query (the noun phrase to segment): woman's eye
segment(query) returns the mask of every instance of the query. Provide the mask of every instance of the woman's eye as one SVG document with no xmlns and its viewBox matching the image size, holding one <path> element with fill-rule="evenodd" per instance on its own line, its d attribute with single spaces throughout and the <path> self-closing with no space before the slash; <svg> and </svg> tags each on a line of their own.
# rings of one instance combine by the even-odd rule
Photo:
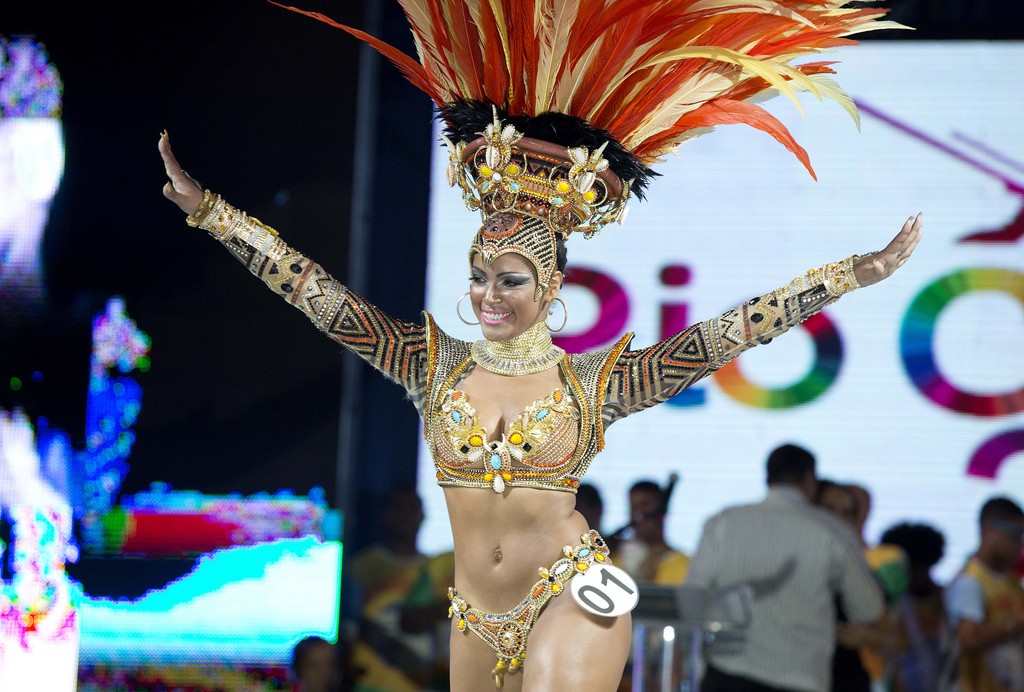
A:
<svg viewBox="0 0 1024 692">
<path fill-rule="evenodd" d="M 470 282 L 477 284 L 481 284 L 486 283 L 486 279 L 482 278 L 484 277 L 474 275 L 469 278 Z"/>
</svg>

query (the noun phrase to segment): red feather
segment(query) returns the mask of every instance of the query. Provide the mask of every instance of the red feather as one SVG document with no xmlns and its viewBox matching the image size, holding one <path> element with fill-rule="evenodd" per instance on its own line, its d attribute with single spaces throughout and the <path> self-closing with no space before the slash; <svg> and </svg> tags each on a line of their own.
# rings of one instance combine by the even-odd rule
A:
<svg viewBox="0 0 1024 692">
<path fill-rule="evenodd" d="M 401 0 L 421 51 L 418 60 L 359 30 L 338 23 L 321 14 L 267 1 L 334 26 L 371 45 L 395 64 L 410 81 L 439 105 L 458 99 L 492 102 L 513 115 L 535 116 L 550 109 L 585 119 L 594 127 L 607 130 L 643 163 L 650 163 L 702 129 L 722 124 L 743 123 L 768 133 L 793 152 L 813 176 L 806 153 L 777 119 L 747 100 L 793 81 L 795 88 L 814 88 L 805 76 L 834 73 L 833 62 L 819 61 L 797 65 L 794 60 L 857 42 L 848 36 L 871 29 L 899 27 L 879 21 L 889 10 L 877 7 L 848 8 L 851 0 L 774 0 L 774 7 L 754 6 L 741 0 L 709 6 L 698 0 L 569 0 Z M 551 46 L 538 39 L 537 16 L 552 22 L 557 26 L 571 26 L 564 46 Z M 679 54 L 685 48 L 695 49 L 706 56 Z M 833 86 L 829 96 L 845 99 Z M 693 104 L 681 101 L 689 93 Z M 542 67 L 546 78 L 539 83 Z"/>
<path fill-rule="evenodd" d="M 483 100 L 482 90 L 484 66 L 481 52 L 479 31 L 473 22 L 465 2 L 456 2 L 444 4 L 447 18 L 446 25 L 450 33 L 454 61 L 460 74 L 460 83 L 463 89 L 461 96 L 468 100 Z"/>
<path fill-rule="evenodd" d="M 483 49 L 484 77 L 483 88 L 485 99 L 492 103 L 505 105 L 508 100 L 509 79 L 508 68 L 504 52 L 504 48 L 496 18 L 488 0 L 481 0 L 480 5 L 480 23 L 479 27 Z"/>
</svg>

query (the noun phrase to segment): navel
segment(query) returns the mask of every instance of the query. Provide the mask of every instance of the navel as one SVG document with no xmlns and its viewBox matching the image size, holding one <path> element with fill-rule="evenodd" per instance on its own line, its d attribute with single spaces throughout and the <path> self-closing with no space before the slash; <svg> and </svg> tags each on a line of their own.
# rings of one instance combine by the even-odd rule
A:
<svg viewBox="0 0 1024 692">
<path fill-rule="evenodd" d="M 495 563 L 501 563 L 503 556 L 502 551 L 500 545 L 495 547 L 493 554 L 493 559 Z"/>
</svg>

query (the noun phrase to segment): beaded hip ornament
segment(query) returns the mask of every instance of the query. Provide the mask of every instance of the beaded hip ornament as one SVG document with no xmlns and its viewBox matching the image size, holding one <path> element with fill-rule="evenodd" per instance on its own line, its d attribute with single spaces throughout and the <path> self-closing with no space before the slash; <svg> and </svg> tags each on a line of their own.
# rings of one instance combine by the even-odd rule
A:
<svg viewBox="0 0 1024 692">
<path fill-rule="evenodd" d="M 450 604 L 448 616 L 456 621 L 457 628 L 463 632 L 468 629 L 481 638 L 497 655 L 497 663 L 492 671 L 496 688 L 503 688 L 505 674 L 518 672 L 524 666 L 529 632 L 550 598 L 563 594 L 565 583 L 575 575 L 586 572 L 595 563 L 611 564 L 607 545 L 596 529 L 580 536 L 581 543 L 576 546 L 564 546 L 563 556 L 549 568 L 538 568 L 540 579 L 533 585 L 528 596 L 511 610 L 500 614 L 494 614 L 469 606 L 453 586 L 447 591 Z"/>
</svg>

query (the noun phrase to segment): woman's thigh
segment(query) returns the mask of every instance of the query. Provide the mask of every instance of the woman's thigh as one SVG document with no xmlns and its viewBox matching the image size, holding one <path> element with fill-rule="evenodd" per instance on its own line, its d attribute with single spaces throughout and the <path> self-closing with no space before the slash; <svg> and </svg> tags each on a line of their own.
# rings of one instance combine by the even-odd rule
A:
<svg viewBox="0 0 1024 692">
<path fill-rule="evenodd" d="M 527 646 L 526 664 L 523 673 L 523 689 L 527 692 L 538 692 L 555 689 L 584 689 L 595 692 L 614 692 L 619 686 L 628 656 L 632 631 L 630 614 L 612 618 L 605 618 L 589 614 L 577 604 L 568 590 L 563 595 L 550 601 L 531 631 Z"/>
</svg>

